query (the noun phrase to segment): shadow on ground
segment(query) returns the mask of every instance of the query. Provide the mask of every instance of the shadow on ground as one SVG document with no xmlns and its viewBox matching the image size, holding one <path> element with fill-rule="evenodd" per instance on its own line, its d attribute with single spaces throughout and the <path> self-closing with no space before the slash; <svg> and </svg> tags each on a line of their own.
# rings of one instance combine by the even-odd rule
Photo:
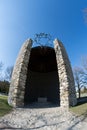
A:
<svg viewBox="0 0 87 130">
<path fill-rule="evenodd" d="M 77 98 L 77 105 L 81 105 L 85 103 L 87 103 L 87 96 L 85 97 Z"/>
<path fill-rule="evenodd" d="M 78 124 L 82 122 L 87 121 L 87 110 L 81 115 L 80 120 L 81 121 L 78 121 L 68 129 L 66 130 L 74 130 L 74 129 Z M 77 105 L 75 106 L 79 106 L 83 104 L 87 103 L 87 95 L 86 97 L 82 97 L 77 99 Z M 87 129 L 87 125 L 85 129 L 84 125 L 82 130 L 86 130 Z M 79 117 L 78 115 L 77 118 Z"/>
<path fill-rule="evenodd" d="M 34 103 L 27 104 L 23 107 L 26 108 L 30 109 L 28 108 L 37 109 L 35 108 L 39 109 L 44 108 L 48 108 L 61 107 L 56 103 L 52 103 L 50 102 L 44 103 L 32 102 Z"/>
</svg>

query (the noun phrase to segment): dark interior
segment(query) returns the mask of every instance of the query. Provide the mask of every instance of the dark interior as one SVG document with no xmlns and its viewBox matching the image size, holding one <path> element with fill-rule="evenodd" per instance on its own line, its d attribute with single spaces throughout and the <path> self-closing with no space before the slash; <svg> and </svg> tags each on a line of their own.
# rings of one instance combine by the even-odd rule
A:
<svg viewBox="0 0 87 130">
<path fill-rule="evenodd" d="M 47 98 L 48 103 L 49 102 L 56 103 L 59 105 L 60 104 L 59 87 L 59 80 L 57 70 L 58 72 L 57 68 L 56 57 L 54 49 L 50 47 L 44 46 L 37 46 L 39 47 L 35 47 L 31 49 L 31 51 L 28 67 L 27 77 L 25 90 L 24 103 L 27 104 L 31 103 L 32 102 L 37 102 L 38 100 L 38 98 Z"/>
<path fill-rule="evenodd" d="M 31 49 L 31 53 L 29 63 L 29 70 L 36 72 L 40 72 L 45 73 L 53 71 L 56 71 L 57 70 L 56 59 L 55 52 L 53 48 L 44 46 L 37 46 L 39 47 L 35 47 Z"/>
</svg>

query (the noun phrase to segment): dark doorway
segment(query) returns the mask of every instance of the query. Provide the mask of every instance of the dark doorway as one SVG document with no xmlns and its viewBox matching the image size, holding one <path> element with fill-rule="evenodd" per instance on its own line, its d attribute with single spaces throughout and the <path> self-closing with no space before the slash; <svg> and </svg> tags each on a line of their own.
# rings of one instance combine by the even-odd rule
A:
<svg viewBox="0 0 87 130">
<path fill-rule="evenodd" d="M 57 68 L 56 57 L 54 49 L 50 47 L 44 46 L 37 46 L 39 47 L 35 47 L 31 49 L 31 52 L 29 62 L 27 76 L 25 91 L 24 101 L 25 105 L 33 102 L 39 102 L 37 101 L 41 98 L 47 100 L 47 102 L 50 102 L 55 103 L 59 105 L 60 105 L 60 100 L 59 83 L 58 72 Z"/>
</svg>

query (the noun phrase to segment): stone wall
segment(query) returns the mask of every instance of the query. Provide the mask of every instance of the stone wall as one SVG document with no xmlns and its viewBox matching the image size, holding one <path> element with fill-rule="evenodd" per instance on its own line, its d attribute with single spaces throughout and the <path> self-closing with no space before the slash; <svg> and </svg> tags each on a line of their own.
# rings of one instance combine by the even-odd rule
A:
<svg viewBox="0 0 87 130">
<path fill-rule="evenodd" d="M 60 101 L 61 107 L 67 107 L 76 105 L 77 101 L 76 96 L 75 87 L 73 75 L 69 59 L 68 60 L 68 56 L 64 47 L 62 43 L 56 39 L 55 39 L 54 43 L 54 47 L 56 55 L 57 65 L 59 78 L 60 86 Z"/>
<path fill-rule="evenodd" d="M 17 57 L 16 63 L 14 67 L 11 81 L 9 93 L 8 99 L 8 103 L 12 106 L 16 107 L 17 106 L 23 106 L 24 104 L 24 100 L 25 86 L 27 75 L 27 70 L 29 61 L 30 53 L 32 45 L 32 40 L 30 39 L 28 39 L 23 45 L 19 53 L 18 58 Z"/>
<path fill-rule="evenodd" d="M 54 42 L 54 47 L 56 55 L 57 64 L 58 72 L 60 91 L 60 106 L 64 108 L 68 108 L 69 106 L 73 106 L 77 103 L 75 90 L 74 81 L 74 80 L 70 63 L 65 49 L 62 43 L 56 39 Z M 28 68 L 29 59 L 32 45 L 32 40 L 30 39 L 24 43 L 22 48 L 21 49 L 15 64 L 12 76 L 10 87 L 8 99 L 8 102 L 11 106 L 16 107 L 20 107 L 24 106 L 24 98 L 25 90 Z"/>
</svg>

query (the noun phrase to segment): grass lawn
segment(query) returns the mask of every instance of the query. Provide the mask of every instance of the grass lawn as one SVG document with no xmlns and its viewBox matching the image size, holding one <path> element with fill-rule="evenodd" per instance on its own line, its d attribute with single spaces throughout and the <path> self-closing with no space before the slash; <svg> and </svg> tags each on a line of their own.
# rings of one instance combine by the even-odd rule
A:
<svg viewBox="0 0 87 130">
<path fill-rule="evenodd" d="M 75 106 L 70 108 L 70 112 L 71 111 L 78 115 L 79 116 L 83 115 L 83 116 L 87 117 L 87 97 L 80 100 L 86 99 L 84 101 L 78 102 L 79 103 Z"/>
<path fill-rule="evenodd" d="M 1 96 L 0 94 L 0 116 L 2 116 L 8 113 L 12 110 L 12 107 L 9 106 L 7 102 L 7 96 Z"/>
</svg>

